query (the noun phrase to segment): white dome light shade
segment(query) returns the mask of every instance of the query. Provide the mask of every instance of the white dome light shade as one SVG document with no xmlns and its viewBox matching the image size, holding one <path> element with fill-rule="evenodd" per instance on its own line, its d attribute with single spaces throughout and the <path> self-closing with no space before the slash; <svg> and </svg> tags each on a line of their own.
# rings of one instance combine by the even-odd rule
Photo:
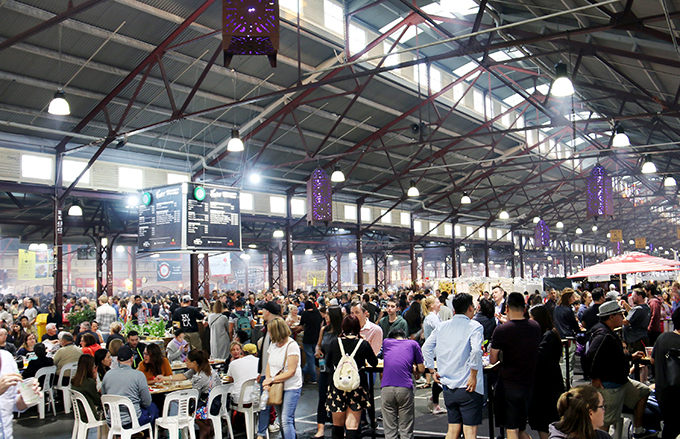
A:
<svg viewBox="0 0 680 439">
<path fill-rule="evenodd" d="M 48 109 L 48 113 L 54 115 L 61 116 L 70 115 L 70 107 L 68 103 L 65 98 L 65 93 L 62 89 L 55 91 L 54 97 L 50 103 Z"/>
<path fill-rule="evenodd" d="M 249 177 L 250 182 L 255 183 L 260 183 L 261 179 L 261 178 L 260 174 L 256 172 L 252 172 Z"/>
<path fill-rule="evenodd" d="M 312 255 L 313 253 L 312 249 L 309 249 L 309 248 L 305 250 L 305 255 Z"/>
<path fill-rule="evenodd" d="M 340 166 L 336 166 L 331 176 L 331 182 L 337 183 L 344 182 L 345 180 L 345 176 L 342 170 L 341 170 Z"/>
<path fill-rule="evenodd" d="M 28 250 L 31 251 L 35 251 L 39 250 L 39 244 L 35 243 L 33 243 L 29 245 Z"/>
<path fill-rule="evenodd" d="M 567 72 L 567 66 L 560 63 L 555 66 L 556 74 L 556 78 L 552 85 L 551 92 L 552 95 L 558 97 L 563 97 L 572 95 L 574 92 L 574 88 L 572 82 L 569 78 Z"/>
<path fill-rule="evenodd" d="M 471 204 L 471 199 L 467 193 L 464 193 L 461 199 L 461 204 Z"/>
<path fill-rule="evenodd" d="M 593 232 L 596 232 L 598 229 L 597 225 L 593 225 L 591 229 Z"/>
<path fill-rule="evenodd" d="M 119 246 L 116 246 L 115 250 L 117 253 L 121 253 L 125 252 L 125 247 L 121 245 L 117 245 Z"/>
<path fill-rule="evenodd" d="M 582 235 L 583 231 L 580 227 L 577 227 L 575 231 L 575 233 L 580 235 L 581 233 Z"/>
<path fill-rule="evenodd" d="M 649 174 L 656 173 L 657 169 L 655 165 L 652 161 L 650 155 L 646 155 L 644 159 L 644 162 L 641 171 L 644 174 Z"/>
<path fill-rule="evenodd" d="M 564 228 L 564 223 L 560 221 L 559 220 L 556 224 L 556 228 L 560 229 Z"/>
<path fill-rule="evenodd" d="M 102 237 L 100 241 L 101 245 L 101 246 L 106 247 L 108 246 L 108 240 L 105 236 L 103 239 Z"/>
<path fill-rule="evenodd" d="M 617 124 L 612 141 L 612 147 L 630 147 L 630 141 L 627 135 L 625 134 L 623 126 Z"/>
<path fill-rule="evenodd" d="M 540 222 L 541 218 L 539 216 L 535 216 L 533 219 L 533 223 L 536 224 L 538 224 Z"/>
<path fill-rule="evenodd" d="M 44 251 L 48 250 L 48 248 L 47 244 L 43 243 L 39 243 L 41 244 L 38 244 L 38 251 Z"/>
<path fill-rule="evenodd" d="M 355 252 L 351 252 L 350 251 L 349 256 L 351 259 L 355 259 L 356 258 L 356 254 Z"/>
<path fill-rule="evenodd" d="M 459 248 L 460 253 L 461 252 L 465 252 L 466 251 L 466 247 L 463 245 L 462 244 Z"/>
<path fill-rule="evenodd" d="M 132 195 L 128 197 L 127 202 L 127 206 L 134 207 L 138 205 L 139 203 L 139 197 L 136 195 Z"/>
<path fill-rule="evenodd" d="M 673 176 L 669 175 L 665 177 L 664 182 L 664 187 L 676 187 L 677 185 L 676 179 Z"/>
<path fill-rule="evenodd" d="M 471 256 L 468 260 L 469 263 L 473 263 L 474 261 L 474 260 Z"/>
<path fill-rule="evenodd" d="M 519 251 L 515 250 L 514 252 L 514 256 L 518 256 L 520 255 Z"/>
<path fill-rule="evenodd" d="M 499 219 L 504 220 L 508 220 L 510 217 L 508 212 L 504 209 L 499 213 Z"/>
<path fill-rule="evenodd" d="M 415 181 L 412 180 L 410 183 L 410 186 L 407 192 L 407 196 L 410 197 L 418 197 L 420 194 L 418 189 L 415 184 Z"/>
<path fill-rule="evenodd" d="M 74 204 L 69 208 L 68 212 L 68 216 L 81 217 L 82 217 L 83 213 L 81 206 L 78 205 L 78 204 Z"/>
<path fill-rule="evenodd" d="M 238 130 L 231 130 L 231 138 L 227 145 L 227 151 L 232 152 L 240 152 L 244 150 L 244 146 L 243 142 L 240 138 Z"/>
<path fill-rule="evenodd" d="M 285 235 L 283 231 L 281 230 L 275 230 L 272 236 L 275 238 L 283 238 Z"/>
<path fill-rule="evenodd" d="M 247 261 L 251 259 L 251 257 L 250 255 L 246 253 L 242 253 L 240 256 L 241 259 L 245 261 Z"/>
</svg>

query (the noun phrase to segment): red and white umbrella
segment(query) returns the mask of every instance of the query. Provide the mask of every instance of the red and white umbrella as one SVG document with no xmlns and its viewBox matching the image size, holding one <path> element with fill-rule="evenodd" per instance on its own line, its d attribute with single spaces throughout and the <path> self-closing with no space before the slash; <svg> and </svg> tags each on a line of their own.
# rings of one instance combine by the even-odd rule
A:
<svg viewBox="0 0 680 439">
<path fill-rule="evenodd" d="M 581 271 L 568 276 L 568 278 L 579 278 L 591 276 L 616 275 L 647 272 L 670 271 L 675 271 L 679 270 L 678 266 L 680 262 L 655 257 L 641 253 L 637 252 L 616 256 L 608 259 L 598 264 L 588 267 Z"/>
</svg>

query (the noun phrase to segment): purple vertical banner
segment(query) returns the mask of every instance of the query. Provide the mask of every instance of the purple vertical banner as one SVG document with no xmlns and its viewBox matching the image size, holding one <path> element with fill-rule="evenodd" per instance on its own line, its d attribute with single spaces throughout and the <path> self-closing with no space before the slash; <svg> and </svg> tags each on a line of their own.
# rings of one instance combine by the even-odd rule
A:
<svg viewBox="0 0 680 439">
<path fill-rule="evenodd" d="M 614 256 L 620 255 L 623 253 L 622 242 L 618 241 L 613 243 L 612 244 L 613 252 Z"/>
<path fill-rule="evenodd" d="M 535 227 L 534 235 L 536 247 L 549 247 L 550 245 L 549 227 L 544 220 L 540 220 Z"/>
<path fill-rule="evenodd" d="M 613 215 L 612 186 L 612 178 L 608 176 L 605 168 L 598 164 L 591 171 L 590 176 L 586 177 L 587 199 L 586 198 L 587 208 L 587 218 L 597 218 L 601 216 L 609 216 Z"/>
<path fill-rule="evenodd" d="M 323 169 L 317 168 L 312 174 L 307 183 L 307 218 L 308 224 L 313 225 L 319 223 L 323 223 L 327 224 L 332 222 L 332 189 L 330 177 Z"/>
</svg>

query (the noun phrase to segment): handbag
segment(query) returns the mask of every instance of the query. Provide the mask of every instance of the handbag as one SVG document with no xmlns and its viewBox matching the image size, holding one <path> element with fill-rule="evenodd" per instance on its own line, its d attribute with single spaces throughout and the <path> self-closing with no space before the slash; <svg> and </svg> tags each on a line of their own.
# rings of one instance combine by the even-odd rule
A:
<svg viewBox="0 0 680 439">
<path fill-rule="evenodd" d="M 680 387 L 680 350 L 673 348 L 668 351 L 664 356 L 664 363 L 666 370 L 666 385 L 674 388 Z"/>
<path fill-rule="evenodd" d="M 283 401 L 284 383 L 283 382 L 279 383 L 274 383 L 270 385 L 269 394 L 267 405 L 271 406 L 274 405 L 281 405 Z M 287 345 L 284 355 L 284 367 L 274 376 L 277 376 L 282 373 L 285 366 L 285 362 L 288 356 L 287 354 L 290 343 L 295 342 L 291 340 Z"/>
</svg>

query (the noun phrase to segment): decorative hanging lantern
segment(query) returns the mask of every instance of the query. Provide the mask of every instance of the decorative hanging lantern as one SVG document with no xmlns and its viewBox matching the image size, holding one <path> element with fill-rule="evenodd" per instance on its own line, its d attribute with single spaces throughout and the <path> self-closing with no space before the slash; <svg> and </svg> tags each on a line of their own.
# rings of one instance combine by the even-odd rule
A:
<svg viewBox="0 0 680 439">
<path fill-rule="evenodd" d="M 617 241 L 612 243 L 613 250 L 613 254 L 616 256 L 617 255 L 621 255 L 623 252 L 623 246 L 621 241 Z"/>
<path fill-rule="evenodd" d="M 612 178 L 608 176 L 605 168 L 598 164 L 591 171 L 590 176 L 586 177 L 587 197 L 587 219 L 593 218 L 597 219 L 601 216 L 609 216 L 613 215 L 612 187 Z"/>
<path fill-rule="evenodd" d="M 272 67 L 276 67 L 276 59 L 279 48 L 279 0 L 222 0 L 223 5 L 222 12 L 222 26 L 224 61 L 225 68 L 229 66 L 234 55 L 266 55 Z"/>
<path fill-rule="evenodd" d="M 534 235 L 536 247 L 550 247 L 549 227 L 544 220 L 540 220 L 535 227 L 535 235 Z"/>
<path fill-rule="evenodd" d="M 320 223 L 327 225 L 332 221 L 332 186 L 330 178 L 326 172 L 322 168 L 317 168 L 312 174 L 307 183 L 307 221 L 309 225 L 314 225 Z"/>
</svg>

